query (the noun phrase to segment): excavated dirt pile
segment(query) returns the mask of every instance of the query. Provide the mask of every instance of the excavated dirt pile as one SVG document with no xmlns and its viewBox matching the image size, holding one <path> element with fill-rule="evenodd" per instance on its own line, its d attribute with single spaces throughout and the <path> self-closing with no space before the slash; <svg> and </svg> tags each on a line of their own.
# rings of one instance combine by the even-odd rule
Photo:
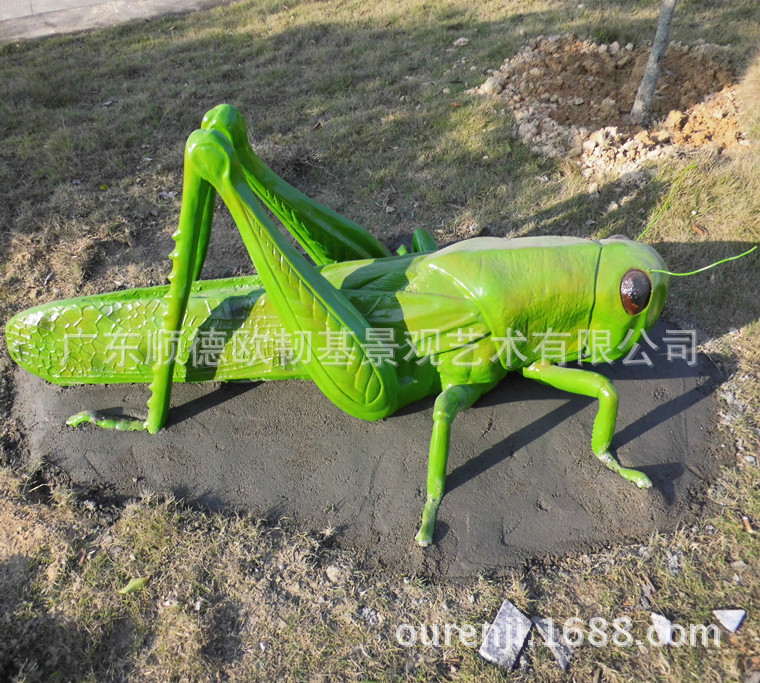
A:
<svg viewBox="0 0 760 683">
<path fill-rule="evenodd" d="M 620 45 L 616 42 L 599 45 L 580 40 L 575 36 L 537 37 L 495 71 L 475 92 L 502 100 L 513 112 L 516 122 L 515 134 L 524 143 L 547 156 L 576 158 L 587 176 L 606 171 L 631 172 L 642 162 L 673 154 L 677 147 L 713 145 L 720 150 L 739 144 L 747 144 L 739 124 L 733 73 L 720 46 L 705 44 L 694 46 L 671 43 L 661 70 L 653 107 L 653 126 L 648 130 L 632 125 L 628 117 L 649 56 L 650 46 Z"/>
</svg>

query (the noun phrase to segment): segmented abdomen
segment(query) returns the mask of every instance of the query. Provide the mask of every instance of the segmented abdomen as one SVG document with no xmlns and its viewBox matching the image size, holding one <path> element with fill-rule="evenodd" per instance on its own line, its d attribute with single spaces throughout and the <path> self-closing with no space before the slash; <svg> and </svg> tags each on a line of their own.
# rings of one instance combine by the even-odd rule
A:
<svg viewBox="0 0 760 683">
<path fill-rule="evenodd" d="M 298 340 L 285 332 L 261 288 L 257 277 L 194 283 L 182 328 L 177 334 L 161 330 L 167 287 L 136 289 L 51 303 L 25 311 L 7 322 L 6 333 L 10 355 L 19 365 L 49 381 L 59 384 L 150 382 L 154 363 L 168 362 L 172 354 L 177 354 L 173 381 L 186 381 L 293 378 L 306 376 L 298 364 Z"/>
</svg>

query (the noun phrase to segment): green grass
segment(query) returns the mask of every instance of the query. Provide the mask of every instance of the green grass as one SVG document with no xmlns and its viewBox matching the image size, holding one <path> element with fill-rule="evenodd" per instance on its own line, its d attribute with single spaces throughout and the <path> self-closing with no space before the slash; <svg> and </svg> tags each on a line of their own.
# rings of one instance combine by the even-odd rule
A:
<svg viewBox="0 0 760 683">
<path fill-rule="evenodd" d="M 180 191 L 183 142 L 209 108 L 226 100 L 243 110 L 260 155 L 296 186 L 368 228 L 394 249 L 422 226 L 443 244 L 476 234 L 638 235 L 657 210 L 682 168 L 697 160 L 666 213 L 649 236 L 674 270 L 688 270 L 738 252 L 759 239 L 760 160 L 756 151 L 667 162 L 617 210 L 605 209 L 629 191 L 610 179 L 594 200 L 573 163 L 542 159 L 511 138 L 512 116 L 498 104 L 465 94 L 534 36 L 569 32 L 594 40 L 651 41 L 660 2 L 462 2 L 328 0 L 321 2 L 241 2 L 226 8 L 61 38 L 0 46 L 0 283 L 2 318 L 41 300 L 164 281 L 180 197 L 160 198 L 159 192 Z M 747 259 L 673 284 L 666 317 L 697 327 L 704 350 L 731 374 L 723 388 L 724 442 L 737 453 L 737 468 L 724 471 L 699 522 L 674 534 L 523 568 L 500 578 L 475 578 L 453 584 L 364 570 L 350 552 L 333 549 L 330 536 L 290 525 L 266 525 L 248 517 L 202 513 L 148 497 L 120 510 L 93 512 L 57 488 L 55 501 L 35 502 L 23 488 L 23 472 L 14 474 L 24 437 L 10 412 L 11 378 L 7 354 L 2 350 L 2 473 L 0 677 L 16 680 L 201 680 L 349 679 L 566 680 L 544 647 L 530 651 L 530 669 L 504 675 L 461 644 L 402 648 L 394 633 L 399 623 L 479 625 L 492 619 L 504 596 L 531 614 L 613 620 L 627 615 L 636 634 L 645 632 L 652 609 L 681 624 L 708 622 L 712 606 L 733 605 L 749 609 L 749 620 L 719 648 L 581 648 L 573 660 L 575 680 L 738 680 L 752 667 L 760 636 L 755 612 L 760 604 L 757 535 L 746 532 L 741 516 L 760 521 L 760 475 L 744 456 L 760 457 L 760 310 L 756 260 Z M 739 74 L 749 67 L 757 46 L 760 7 L 746 0 L 723 7 L 705 0 L 681 0 L 672 39 L 690 43 L 700 39 L 730 46 L 729 58 Z M 222 218 L 212 241 L 207 277 L 250 269 L 230 221 Z M 146 589 L 126 596 L 116 592 L 134 576 L 152 576 Z M 744 98 L 754 106 L 758 92 L 756 63 L 749 75 Z M 689 229 L 695 215 L 710 232 L 705 239 Z M 470 38 L 467 46 L 453 47 L 458 37 Z"/>
</svg>

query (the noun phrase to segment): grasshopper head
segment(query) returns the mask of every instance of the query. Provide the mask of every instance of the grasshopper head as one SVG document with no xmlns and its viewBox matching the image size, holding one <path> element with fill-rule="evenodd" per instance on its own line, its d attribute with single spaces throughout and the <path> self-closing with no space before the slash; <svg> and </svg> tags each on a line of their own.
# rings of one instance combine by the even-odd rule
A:
<svg viewBox="0 0 760 683">
<path fill-rule="evenodd" d="M 653 271 L 666 269 L 663 260 L 651 246 L 624 238 L 613 237 L 599 241 L 602 247 L 595 285 L 595 299 L 584 356 L 593 361 L 613 360 L 624 356 L 641 337 L 642 332 L 652 328 L 661 314 L 667 294 L 669 275 Z"/>
</svg>

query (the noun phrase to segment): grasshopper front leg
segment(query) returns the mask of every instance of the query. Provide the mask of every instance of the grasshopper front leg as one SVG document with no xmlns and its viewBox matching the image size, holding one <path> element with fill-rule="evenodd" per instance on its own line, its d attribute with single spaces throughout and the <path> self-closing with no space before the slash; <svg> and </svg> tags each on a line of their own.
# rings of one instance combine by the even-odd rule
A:
<svg viewBox="0 0 760 683">
<path fill-rule="evenodd" d="M 618 473 L 625 479 L 634 483 L 640 488 L 650 488 L 652 484 L 648 477 L 640 471 L 624 467 L 610 454 L 610 447 L 615 428 L 618 405 L 618 397 L 616 389 L 608 379 L 597 373 L 581 369 L 560 367 L 543 362 L 537 362 L 522 370 L 524 376 L 561 390 L 599 399 L 599 407 L 592 431 L 592 449 L 596 457 L 610 469 Z"/>
<path fill-rule="evenodd" d="M 449 451 L 451 425 L 458 413 L 468 408 L 482 395 L 494 387 L 494 383 L 487 384 L 455 385 L 447 388 L 436 398 L 433 415 L 434 423 L 429 452 L 427 483 L 427 499 L 423 510 L 421 526 L 415 538 L 416 542 L 423 547 L 431 545 L 438 510 L 445 490 L 446 471 Z"/>
</svg>

